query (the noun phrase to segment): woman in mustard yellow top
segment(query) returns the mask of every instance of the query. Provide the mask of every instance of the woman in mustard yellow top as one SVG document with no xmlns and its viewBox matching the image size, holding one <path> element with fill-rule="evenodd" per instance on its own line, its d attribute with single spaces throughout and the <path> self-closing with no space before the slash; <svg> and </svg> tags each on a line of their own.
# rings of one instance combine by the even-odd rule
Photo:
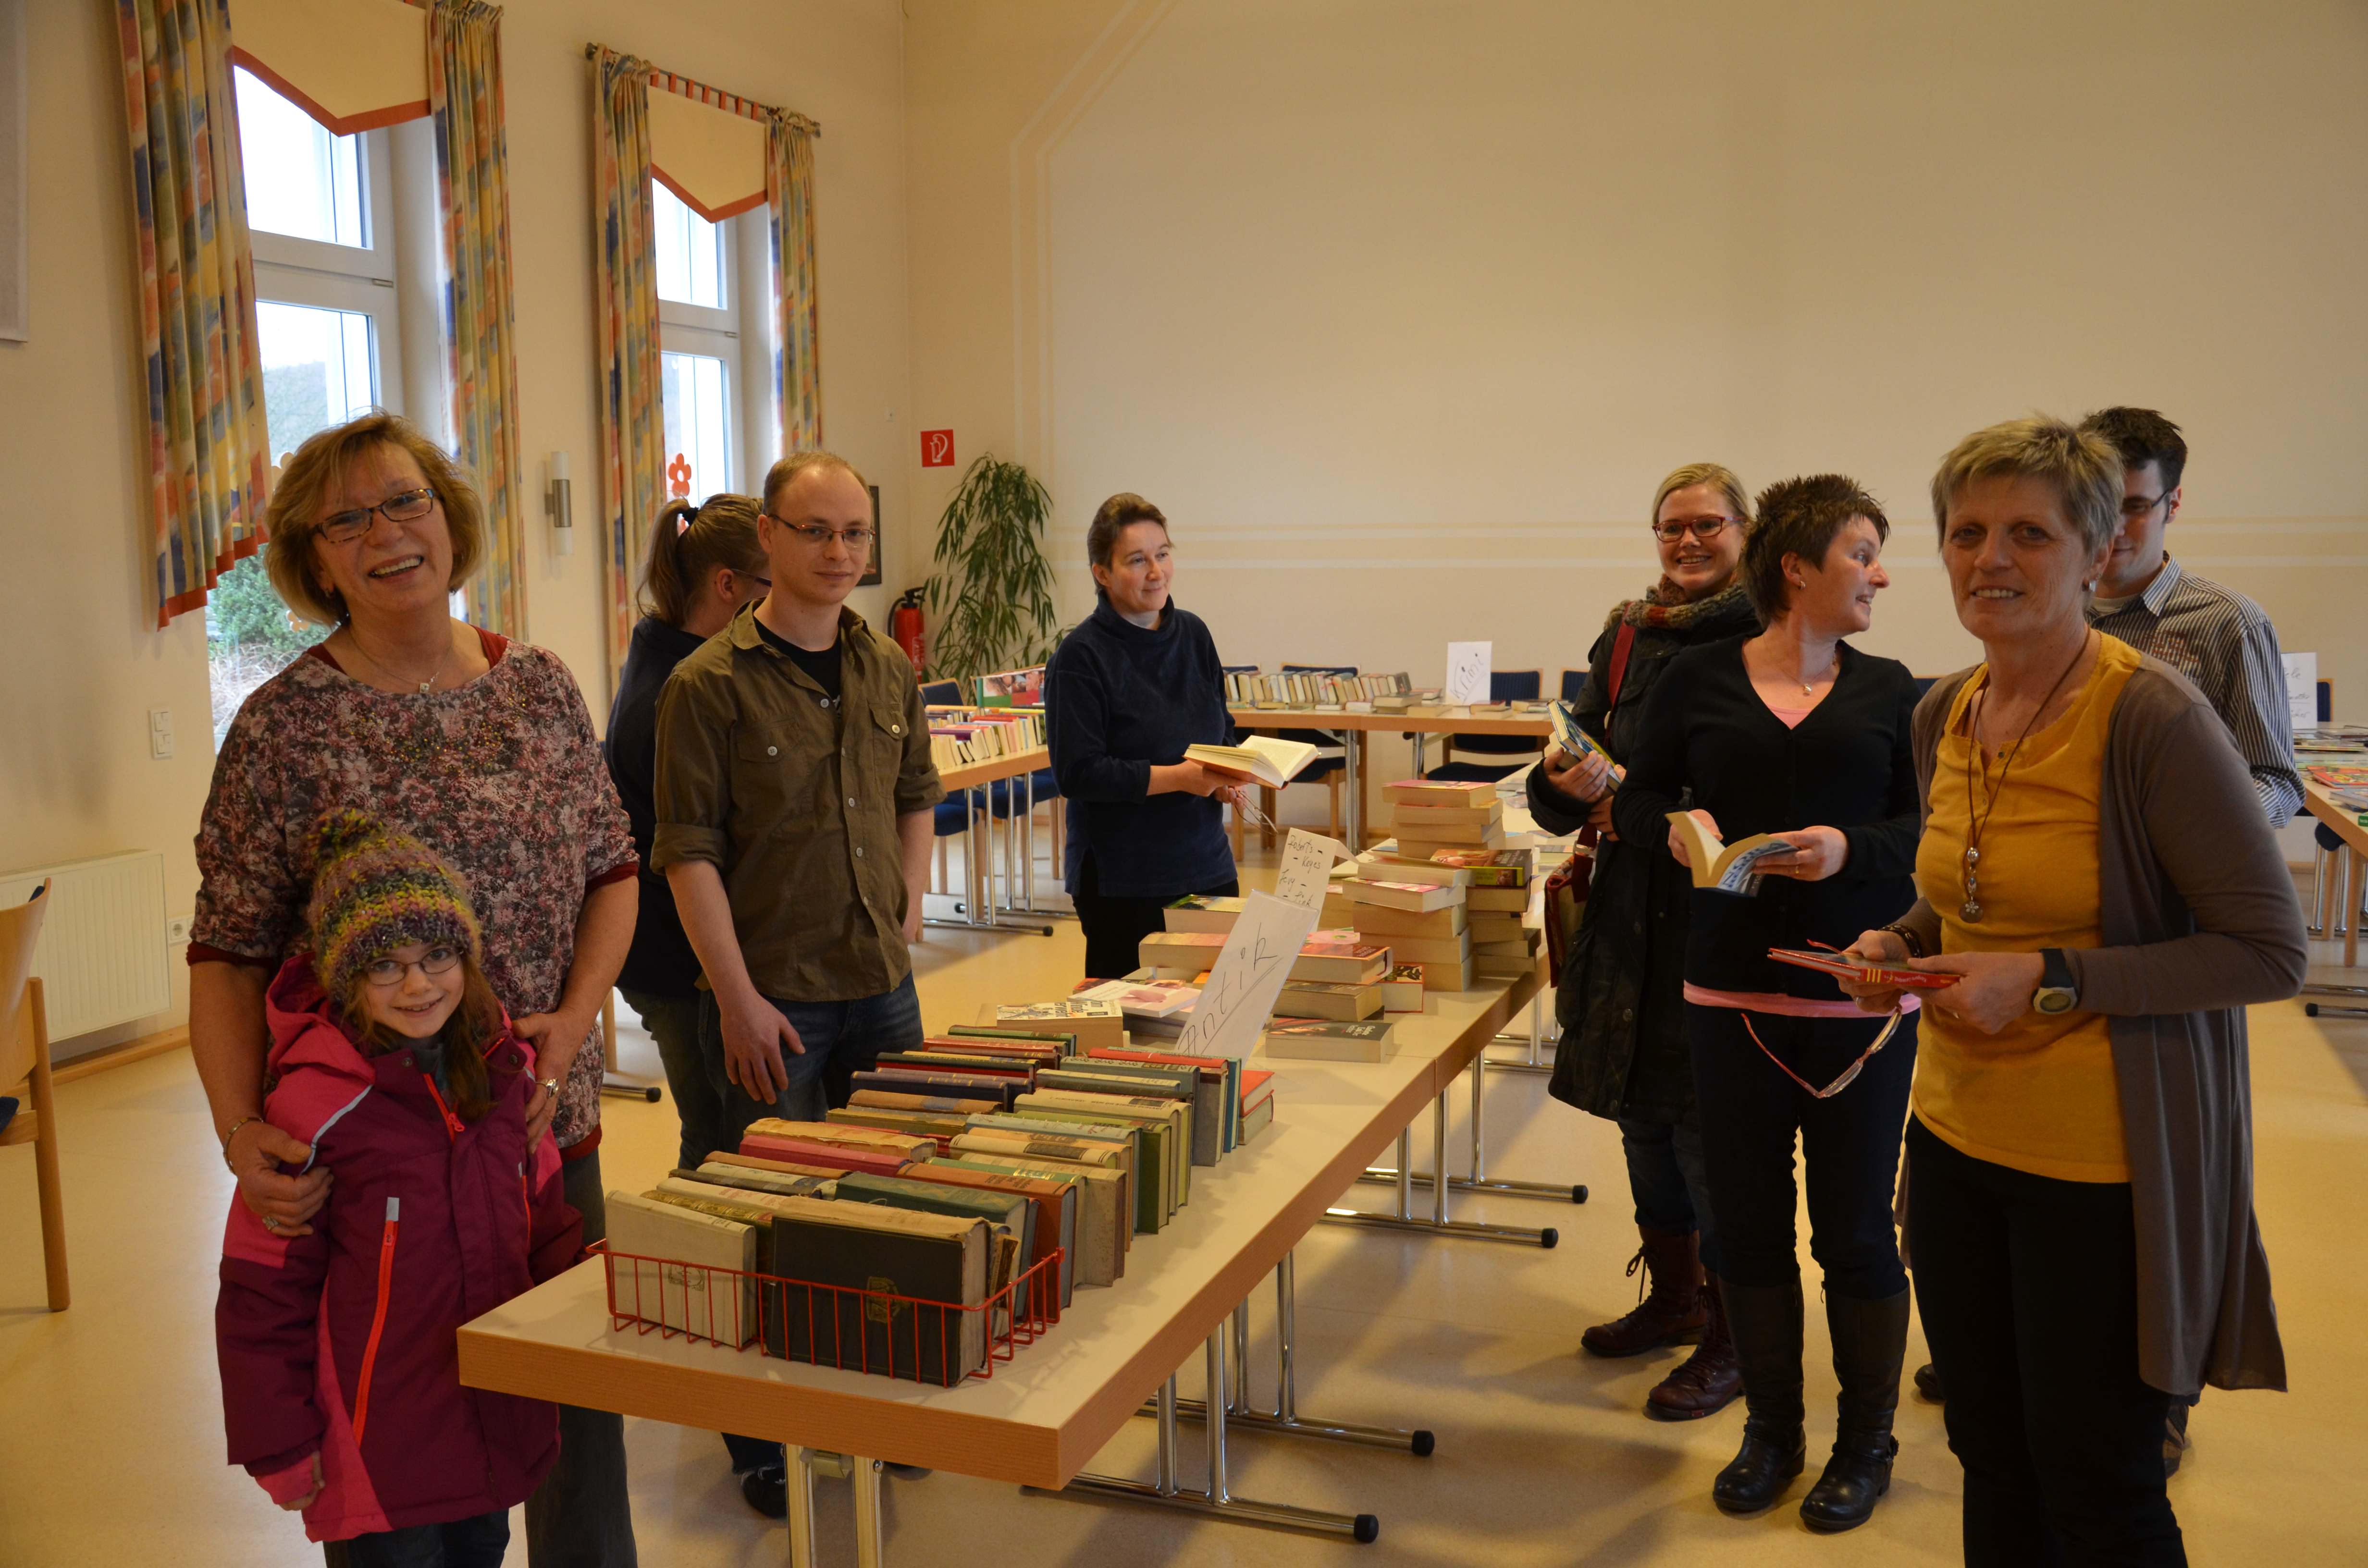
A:
<svg viewBox="0 0 2368 1568">
<path fill-rule="evenodd" d="M 2060 421 L 2032 417 L 1975 432 L 1947 456 L 1932 483 L 1941 554 L 1962 624 L 1984 643 L 1984 664 L 1938 684 L 1918 707 L 1914 747 L 1928 814 L 1916 868 L 1919 902 L 1896 924 L 1861 936 L 1854 953 L 1960 978 L 1928 1002 L 1907 1137 L 1907 1248 L 1928 1343 L 1944 1387 L 1950 1444 L 1965 1469 L 1964 1545 L 1968 1564 L 2184 1563 L 2184 1545 L 2164 1487 L 2161 1445 L 2170 1402 L 2201 1387 L 2283 1387 L 2283 1363 L 2252 1205 L 2245 1005 L 2293 995 L 2306 955 L 2294 888 L 2233 744 L 2203 697 L 2168 667 L 2088 627 L 2084 611 L 2118 524 L 2122 464 L 2111 446 Z M 1887 1010 L 1897 994 L 1851 985 L 1864 1006 Z"/>
</svg>

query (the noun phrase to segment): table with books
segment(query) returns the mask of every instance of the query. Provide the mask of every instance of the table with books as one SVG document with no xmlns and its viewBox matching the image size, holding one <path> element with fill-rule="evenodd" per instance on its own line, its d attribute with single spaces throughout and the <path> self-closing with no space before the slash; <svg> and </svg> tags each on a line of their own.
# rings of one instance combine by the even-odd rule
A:
<svg viewBox="0 0 2368 1568">
<path fill-rule="evenodd" d="M 1406 1131 L 1537 992 L 1535 968 L 1524 974 L 1424 996 L 1422 1012 L 1396 1018 L 1382 1060 L 1200 1059 L 1162 1066 L 1157 1046 L 1087 1047 L 1111 1004 L 1073 1000 L 1004 1010 L 1011 1028 L 956 1026 L 877 1072 L 827 1123 L 757 1123 L 744 1144 L 642 1195 L 610 1195 L 610 1256 L 592 1259 L 462 1327 L 459 1358 L 465 1384 L 690 1426 L 776 1437 L 791 1447 L 790 1559 L 812 1562 L 811 1449 L 853 1456 L 859 1560 L 882 1562 L 882 1460 L 1371 1540 L 1376 1521 L 1231 1497 L 1224 1471 L 1227 1424 L 1428 1451 L 1427 1435 L 1318 1422 L 1291 1409 L 1289 1364 L 1279 1369 L 1277 1410 L 1262 1413 L 1237 1393 L 1247 1346 L 1246 1301 L 1276 1271 L 1281 1345 L 1288 1346 L 1292 1249 L 1388 1144 Z M 881 1250 L 846 1257 L 800 1240 L 801 1278 L 757 1271 L 754 1250 L 722 1267 L 646 1241 L 655 1220 L 714 1239 L 768 1230 L 776 1247 L 833 1227 L 864 1231 L 868 1247 L 935 1248 L 970 1272 L 962 1304 L 879 1276 Z M 1093 1284 L 1094 1244 L 1081 1227 L 1072 1236 L 1077 1256 L 965 1218 L 964 1200 L 1039 1217 L 1088 1206 L 1087 1187 L 1114 1189 L 1136 1222 L 1115 1252 L 1099 1256 L 1112 1283 Z M 1157 1480 L 1084 1476 L 1086 1463 L 1137 1413 L 1159 1416 Z M 1205 1489 L 1178 1484 L 1175 1425 L 1179 1413 L 1203 1421 L 1210 1469 Z M 940 1129 L 936 1155 L 904 1164 L 909 1131 L 932 1125 L 930 1104 L 985 1106 Z M 1178 1402 L 1173 1374 L 1198 1346 L 1211 1371 L 1209 1401 Z M 1093 1096 L 1059 1085 L 1133 1073 L 1110 1111 L 1080 1110 Z M 1175 1176 L 1154 1199 L 1102 1177 L 1156 1170 Z M 935 1172 L 940 1190 L 927 1205 L 896 1198 Z M 972 1303 L 982 1269 L 1002 1289 Z M 1028 1040 L 1066 1052 L 1047 1068 Z M 803 1185 L 837 1172 L 831 1197 Z M 1019 1083 L 994 1083 L 1026 1061 Z"/>
<path fill-rule="evenodd" d="M 1366 735 L 1373 732 L 1403 733 L 1412 737 L 1414 774 L 1425 772 L 1427 736 L 1437 733 L 1536 736 L 1543 742 L 1555 733 L 1547 703 L 1489 706 L 1479 709 L 1420 703 L 1386 711 L 1375 710 L 1372 702 L 1360 700 L 1353 709 L 1345 701 L 1340 707 L 1296 705 L 1287 708 L 1235 703 L 1229 710 L 1236 727 L 1247 731 L 1317 731 L 1338 733 L 1342 741 L 1348 843 L 1361 848 L 1365 835 L 1368 763 Z"/>
<path fill-rule="evenodd" d="M 2345 934 L 2344 965 L 2356 966 L 2361 922 L 2358 912 L 2362 886 L 2368 881 L 2368 754 L 2320 752 L 2300 756 L 2306 809 L 2344 842 L 2339 856 L 2340 875 L 2328 879 L 2333 897 L 2310 912 L 2313 924 L 2323 928 L 2330 906 Z"/>
<path fill-rule="evenodd" d="M 1042 739 L 1040 714 L 1029 710 L 1006 710 L 1002 712 L 1035 718 L 1037 728 L 1019 736 L 1027 746 L 975 759 L 971 754 L 1004 740 L 997 734 L 990 741 L 963 738 L 964 731 L 976 729 L 984 736 L 994 732 L 941 720 L 951 710 L 930 709 L 932 752 L 939 758 L 939 778 L 949 797 L 963 792 L 971 797 L 969 817 L 981 840 L 964 854 L 970 891 L 962 906 L 965 918 L 958 920 L 928 919 L 924 924 L 949 928 L 1024 930 L 1050 937 L 1053 928 L 1038 920 L 1007 921 L 1002 915 L 1041 915 L 1035 903 L 1033 828 L 1036 775 L 1051 766 Z M 998 783 L 1009 792 L 1001 833 L 1003 896 L 996 893 L 996 838 L 993 792 Z"/>
</svg>

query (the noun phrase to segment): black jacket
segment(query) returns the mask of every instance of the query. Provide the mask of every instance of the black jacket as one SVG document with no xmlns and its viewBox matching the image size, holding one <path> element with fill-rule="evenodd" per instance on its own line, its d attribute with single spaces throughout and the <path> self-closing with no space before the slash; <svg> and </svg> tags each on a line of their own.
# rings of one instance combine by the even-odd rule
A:
<svg viewBox="0 0 2368 1568">
<path fill-rule="evenodd" d="M 1670 663 L 1644 714 L 1643 739 L 1612 809 L 1622 840 L 1668 857 L 1666 814 L 1686 805 L 1711 812 L 1725 842 L 1814 824 L 1843 829 L 1850 851 L 1840 872 L 1815 882 L 1769 876 L 1752 897 L 1692 888 L 1684 978 L 1712 989 L 1786 994 L 1831 1002 L 1841 996 L 1829 977 L 1768 960 L 1770 947 L 1847 946 L 1864 931 L 1896 918 L 1917 900 L 1912 873 L 1922 821 L 1910 738 L 1917 687 L 1906 665 L 1839 644 L 1838 676 L 1829 692 L 1796 727 L 1787 729 L 1753 689 L 1737 638 L 1687 652 Z"/>
<path fill-rule="evenodd" d="M 620 988 L 672 997 L 693 995 L 701 970 L 680 921 L 667 879 L 649 868 L 655 824 L 655 713 L 659 698 L 675 667 L 705 640 L 653 617 L 644 617 L 634 628 L 603 743 L 603 756 L 629 819 L 639 860 L 639 909 L 633 940 L 617 983 Z"/>
<path fill-rule="evenodd" d="M 1598 848 L 1581 926 L 1558 985 L 1555 1014 L 1562 1031 L 1549 1091 L 1556 1097 L 1602 1118 L 1674 1123 L 1686 1118 L 1695 1098 L 1681 1001 L 1690 877 L 1667 854 L 1658 836 L 1647 844 L 1606 842 Z M 1757 631 L 1758 619 L 1738 585 L 1694 604 L 1663 608 L 1642 599 L 1616 607 L 1588 654 L 1588 682 L 1574 707 L 1579 724 L 1624 765 L 1643 743 L 1647 702 L 1672 659 L 1689 647 Z M 1569 833 L 1583 825 L 1589 808 L 1547 783 L 1542 764 L 1528 778 L 1531 814 L 1549 833 Z M 1615 710 L 1607 714 L 1610 667 L 1619 628 L 1624 619 L 1637 627 Z"/>
<path fill-rule="evenodd" d="M 1236 874 L 1218 801 L 1185 793 L 1146 794 L 1150 767 L 1180 762 L 1189 744 L 1229 744 L 1233 735 L 1221 661 L 1203 621 L 1171 602 L 1156 629 L 1137 628 L 1103 602 L 1064 637 L 1047 665 L 1045 696 L 1050 760 L 1069 814 L 1064 885 L 1076 892 L 1085 855 L 1094 855 L 1099 892 L 1111 898 L 1177 897 L 1232 881 Z"/>
</svg>

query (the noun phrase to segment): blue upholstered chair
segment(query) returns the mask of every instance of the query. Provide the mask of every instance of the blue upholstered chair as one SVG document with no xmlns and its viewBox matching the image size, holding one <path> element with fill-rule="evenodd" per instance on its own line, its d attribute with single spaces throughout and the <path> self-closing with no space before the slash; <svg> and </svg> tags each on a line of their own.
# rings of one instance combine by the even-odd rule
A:
<svg viewBox="0 0 2368 1568">
<path fill-rule="evenodd" d="M 1429 770 L 1427 777 L 1448 781 L 1497 781 L 1525 768 L 1544 751 L 1543 739 L 1534 735 L 1459 734 L 1445 736 L 1442 765 Z M 1498 702 L 1536 700 L 1541 694 L 1543 675 L 1541 670 L 1491 672 L 1490 699 Z M 1481 756 L 1519 758 L 1506 763 L 1454 761 L 1454 753 L 1460 750 Z"/>
<path fill-rule="evenodd" d="M 1561 700 L 1570 703 L 1576 703 L 1586 687 L 1588 674 L 1588 670 L 1566 668 L 1561 672 L 1559 696 Z"/>
</svg>

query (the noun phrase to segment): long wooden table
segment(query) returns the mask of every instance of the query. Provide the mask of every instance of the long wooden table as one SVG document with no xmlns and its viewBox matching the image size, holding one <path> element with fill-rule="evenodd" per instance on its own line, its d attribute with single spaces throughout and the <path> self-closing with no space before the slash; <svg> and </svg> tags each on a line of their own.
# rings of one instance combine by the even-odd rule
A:
<svg viewBox="0 0 2368 1568">
<path fill-rule="evenodd" d="M 1155 1392 L 1173 1408 L 1172 1374 L 1197 1346 L 1214 1346 L 1233 1312 L 1394 1139 L 1400 1140 L 1427 1102 L 1444 1109 L 1447 1088 L 1537 992 L 1535 972 L 1516 981 L 1427 997 L 1425 1013 L 1399 1017 L 1394 1058 L 1377 1064 L 1258 1060 L 1277 1072 L 1276 1121 L 1262 1136 L 1193 1179 L 1193 1198 L 1163 1233 L 1137 1237 L 1124 1278 L 1112 1288 L 1078 1290 L 1056 1327 L 986 1377 L 948 1390 L 777 1358 L 611 1324 L 603 1264 L 590 1260 L 464 1326 L 458 1335 L 461 1380 L 470 1386 L 783 1441 L 791 1447 L 857 1455 L 859 1555 L 867 1566 L 880 1562 L 877 1461 L 889 1460 L 1053 1489 L 1066 1485 Z M 1223 1511 L 1222 1422 L 1211 1421 L 1213 1500 L 1202 1511 Z M 811 1516 L 790 1540 L 792 1563 L 806 1568 L 811 1552 Z M 800 1470 L 792 1463 L 792 1511 L 798 1511 Z"/>
<path fill-rule="evenodd" d="M 1347 841 L 1356 848 L 1365 847 L 1367 746 L 1365 737 L 1372 732 L 1400 732 L 1412 736 L 1415 774 L 1424 773 L 1426 737 L 1439 733 L 1548 737 L 1553 733 L 1550 720 L 1543 714 L 1472 714 L 1461 709 L 1441 714 L 1351 712 L 1335 710 L 1283 710 L 1236 705 L 1228 710 L 1237 728 L 1248 730 L 1317 730 L 1342 733 L 1348 805 Z"/>
</svg>

